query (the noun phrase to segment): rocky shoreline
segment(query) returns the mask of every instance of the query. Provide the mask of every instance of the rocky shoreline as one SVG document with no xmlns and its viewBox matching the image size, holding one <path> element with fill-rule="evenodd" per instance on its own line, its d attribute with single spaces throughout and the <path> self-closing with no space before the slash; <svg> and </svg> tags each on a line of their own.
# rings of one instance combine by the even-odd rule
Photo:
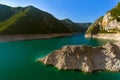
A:
<svg viewBox="0 0 120 80">
<path fill-rule="evenodd" d="M 44 39 L 53 38 L 60 37 L 71 36 L 79 33 L 64 33 L 60 34 L 56 33 L 54 34 L 28 34 L 22 35 L 24 34 L 12 35 L 0 35 L 0 42 L 14 41 L 27 40 L 31 40 L 40 39 Z"/>
<path fill-rule="evenodd" d="M 51 53 L 47 56 L 43 58 L 38 59 L 37 62 L 41 62 L 47 65 L 53 65 L 59 69 L 59 70 L 63 69 L 64 70 L 79 70 L 84 72 L 88 72 L 104 70 L 111 71 L 120 71 L 120 42 L 114 43 L 115 44 L 111 43 L 108 42 L 106 45 L 101 46 L 97 47 L 93 47 L 85 45 L 81 45 L 65 46 L 58 50 L 56 50 Z"/>
<path fill-rule="evenodd" d="M 112 34 L 104 33 L 99 33 L 95 35 L 90 36 L 92 35 L 90 34 L 85 34 L 86 39 L 87 38 L 92 38 L 90 37 L 95 38 L 106 39 L 113 40 L 120 41 L 120 34 L 118 34 L 112 33 L 114 34 L 110 33 Z"/>
</svg>

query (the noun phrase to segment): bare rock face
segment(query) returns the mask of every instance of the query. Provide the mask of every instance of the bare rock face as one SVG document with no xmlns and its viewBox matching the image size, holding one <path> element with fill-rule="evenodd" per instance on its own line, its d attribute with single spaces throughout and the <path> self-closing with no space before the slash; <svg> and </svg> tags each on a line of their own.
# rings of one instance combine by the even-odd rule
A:
<svg viewBox="0 0 120 80">
<path fill-rule="evenodd" d="M 61 70 L 61 69 L 68 70 L 78 70 L 86 72 L 91 72 L 97 70 L 101 70 L 116 71 L 120 71 L 120 42 L 114 44 L 109 42 L 105 45 L 100 47 L 93 47 L 85 45 L 71 46 L 65 46 L 62 48 L 51 53 L 47 56 L 41 59 L 38 59 L 38 62 L 41 62 L 47 65 L 54 65 L 56 67 Z"/>
<path fill-rule="evenodd" d="M 106 34 L 111 33 L 120 34 L 120 1 L 114 8 L 110 10 L 103 16 L 102 16 L 95 21 L 88 29 L 85 36 L 87 37 L 91 37 L 91 35 L 96 35 L 100 33 L 108 33 Z"/>
<path fill-rule="evenodd" d="M 115 30 L 118 29 L 119 31 L 120 27 L 120 22 L 117 21 L 117 19 L 113 19 L 115 18 L 111 16 L 111 13 L 107 13 L 104 17 L 102 23 L 103 29 L 107 30 L 107 31 L 111 30 Z"/>
</svg>

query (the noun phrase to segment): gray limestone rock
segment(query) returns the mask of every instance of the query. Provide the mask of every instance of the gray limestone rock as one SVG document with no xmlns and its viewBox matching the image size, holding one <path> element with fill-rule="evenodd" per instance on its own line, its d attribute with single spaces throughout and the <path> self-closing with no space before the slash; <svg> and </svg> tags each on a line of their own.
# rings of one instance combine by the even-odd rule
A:
<svg viewBox="0 0 120 80">
<path fill-rule="evenodd" d="M 38 62 L 41 62 L 47 65 L 53 65 L 59 69 L 62 70 L 60 69 L 69 70 L 78 70 L 86 72 L 90 72 L 98 70 L 102 70 L 115 71 L 120 71 L 120 42 L 114 43 L 110 43 L 109 41 L 106 45 L 98 47 L 93 47 L 85 45 L 78 45 L 68 46 L 70 45 L 65 46 L 58 50 L 54 51 L 47 56 L 43 58 L 38 59 Z"/>
</svg>

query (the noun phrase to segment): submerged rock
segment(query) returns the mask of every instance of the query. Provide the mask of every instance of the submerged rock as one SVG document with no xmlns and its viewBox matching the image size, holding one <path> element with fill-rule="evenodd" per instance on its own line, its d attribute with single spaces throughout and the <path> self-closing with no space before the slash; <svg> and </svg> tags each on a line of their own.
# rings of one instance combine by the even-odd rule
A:
<svg viewBox="0 0 120 80">
<path fill-rule="evenodd" d="M 85 45 L 68 46 L 64 46 L 64 47 L 51 53 L 47 56 L 41 59 L 38 59 L 38 62 L 41 62 L 47 65 L 53 65 L 59 69 L 62 70 L 60 69 L 69 70 L 78 70 L 86 72 L 91 72 L 97 70 L 101 70 L 116 71 L 120 71 L 120 42 L 114 43 L 114 44 L 109 42 L 105 45 L 100 47 L 93 47 Z"/>
</svg>

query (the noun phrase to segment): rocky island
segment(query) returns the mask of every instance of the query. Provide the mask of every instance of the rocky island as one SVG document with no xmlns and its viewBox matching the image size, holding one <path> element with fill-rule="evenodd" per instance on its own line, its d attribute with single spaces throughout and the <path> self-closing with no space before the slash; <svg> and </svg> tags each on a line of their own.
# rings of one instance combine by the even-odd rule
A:
<svg viewBox="0 0 120 80">
<path fill-rule="evenodd" d="M 38 59 L 37 62 L 41 62 L 47 65 L 53 65 L 59 69 L 59 70 L 63 69 L 64 70 L 78 70 L 86 72 L 90 72 L 98 70 L 102 70 L 115 71 L 120 71 L 120 42 L 114 43 L 115 44 L 108 42 L 107 44 L 99 47 L 93 47 L 85 45 L 82 45 L 78 46 L 80 45 L 70 46 L 65 46 L 58 50 L 56 50 L 51 53 L 47 56 L 43 58 Z"/>
<path fill-rule="evenodd" d="M 105 14 L 105 16 L 103 16 L 97 19 L 89 28 L 86 33 L 85 37 L 91 37 L 96 38 L 109 39 L 116 40 L 120 40 L 120 2 L 116 5 L 118 6 L 116 6 Z"/>
</svg>

